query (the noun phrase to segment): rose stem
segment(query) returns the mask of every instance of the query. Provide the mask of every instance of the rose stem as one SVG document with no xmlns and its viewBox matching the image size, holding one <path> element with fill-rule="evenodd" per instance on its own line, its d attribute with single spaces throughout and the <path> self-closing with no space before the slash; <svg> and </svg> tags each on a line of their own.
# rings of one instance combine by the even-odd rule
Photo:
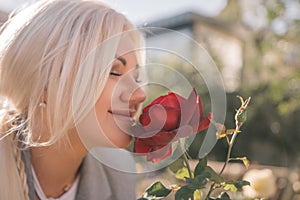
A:
<svg viewBox="0 0 300 200">
<path fill-rule="evenodd" d="M 233 145 L 238 133 L 238 131 L 234 133 L 230 141 L 227 154 L 225 163 L 224 164 L 219 174 L 219 175 L 223 175 L 222 174 L 228 163 L 230 159 L 232 149 Z M 213 183 L 210 188 L 208 193 L 205 199 L 208 199 L 211 193 L 212 192 L 215 185 L 215 183 Z M 235 127 L 238 128 L 235 130 L 239 130 L 240 128 L 240 126 Z"/>
<path fill-rule="evenodd" d="M 229 162 L 233 145 L 237 136 L 242 125 L 243 124 L 238 123 L 238 121 L 236 121 L 236 130 L 235 128 L 236 132 L 233 135 L 231 139 L 229 144 L 227 153 L 226 160 L 220 172 L 219 171 L 219 175 L 223 175 L 222 174 L 226 167 Z M 212 192 L 215 185 L 215 183 L 213 183 L 210 188 L 208 193 L 205 199 L 208 199 L 211 193 Z M 236 115 L 238 114 L 237 112 Z"/>
<path fill-rule="evenodd" d="M 183 144 L 181 140 L 179 140 L 179 144 L 182 152 L 183 153 L 183 157 L 182 155 L 185 164 L 188 170 L 189 176 L 191 179 L 192 177 L 192 172 L 190 167 L 189 162 L 185 148 L 184 149 Z"/>
</svg>

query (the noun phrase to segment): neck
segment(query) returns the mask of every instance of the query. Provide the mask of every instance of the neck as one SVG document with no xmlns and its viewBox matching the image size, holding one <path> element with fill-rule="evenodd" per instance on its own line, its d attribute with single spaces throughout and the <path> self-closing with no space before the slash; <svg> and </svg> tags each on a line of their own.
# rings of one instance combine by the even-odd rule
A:
<svg viewBox="0 0 300 200">
<path fill-rule="evenodd" d="M 50 146 L 44 147 L 35 147 L 31 148 L 31 158 L 34 169 L 42 189 L 44 193 L 47 197 L 52 197 L 56 198 L 62 195 L 73 183 L 76 178 L 80 166 L 87 152 L 86 148 L 84 146 L 81 142 L 76 132 L 69 135 L 71 145 L 60 145 L 56 143 Z"/>
</svg>

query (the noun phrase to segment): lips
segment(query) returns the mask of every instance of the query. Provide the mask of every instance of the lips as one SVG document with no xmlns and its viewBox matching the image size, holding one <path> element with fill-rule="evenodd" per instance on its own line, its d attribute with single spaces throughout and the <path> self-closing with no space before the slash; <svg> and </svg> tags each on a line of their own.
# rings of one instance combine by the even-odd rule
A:
<svg viewBox="0 0 300 200">
<path fill-rule="evenodd" d="M 133 110 L 115 110 L 113 111 L 109 110 L 108 112 L 113 115 L 116 119 L 123 121 L 128 121 L 132 124 L 134 121 L 133 116 L 134 116 L 136 112 Z"/>
</svg>

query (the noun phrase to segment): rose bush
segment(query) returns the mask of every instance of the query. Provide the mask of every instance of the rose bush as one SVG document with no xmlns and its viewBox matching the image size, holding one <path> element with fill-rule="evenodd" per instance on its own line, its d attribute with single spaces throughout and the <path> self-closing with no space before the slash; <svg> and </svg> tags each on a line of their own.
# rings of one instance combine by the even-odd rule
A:
<svg viewBox="0 0 300 200">
<path fill-rule="evenodd" d="M 194 89 L 186 99 L 176 93 L 170 92 L 166 95 L 159 97 L 143 109 L 142 113 L 139 119 L 141 126 L 134 126 L 132 129 L 135 136 L 134 151 L 137 155 L 146 155 L 148 161 L 157 162 L 168 157 L 172 152 L 172 147 L 171 143 L 179 139 L 180 138 L 187 137 L 208 128 L 210 121 L 212 118 L 212 112 L 205 116 L 203 110 L 201 98 L 197 94 Z"/>
<path fill-rule="evenodd" d="M 240 157 L 231 157 L 232 148 L 242 126 L 247 119 L 247 111 L 248 105 L 251 99 L 250 97 L 244 100 L 241 96 L 237 96 L 241 103 L 240 107 L 237 109 L 234 117 L 235 125 L 235 129 L 227 129 L 225 125 L 214 120 L 211 113 L 205 117 L 203 112 L 202 103 L 200 97 L 193 90 L 187 99 L 186 99 L 174 93 L 169 94 L 158 98 L 145 108 L 140 118 L 141 126 L 134 126 L 134 132 L 137 136 L 134 147 L 137 155 L 147 155 L 147 160 L 155 162 L 159 161 L 172 154 L 171 143 L 182 137 L 185 137 L 209 127 L 210 122 L 216 132 L 216 140 L 225 138 L 228 145 L 226 159 L 221 170 L 218 172 L 208 165 L 208 160 L 207 156 L 199 158 L 198 162 L 193 171 L 189 163 L 188 153 L 184 147 L 185 141 L 181 141 L 178 150 L 182 152 L 182 156 L 169 166 L 170 172 L 174 173 L 175 177 L 185 181 L 185 184 L 172 184 L 166 187 L 162 182 L 157 181 L 145 190 L 139 200 L 153 199 L 162 199 L 175 192 L 175 200 L 205 199 L 206 200 L 231 200 L 229 191 L 232 192 L 242 191 L 245 186 L 249 186 L 250 182 L 243 180 L 227 180 L 221 175 L 230 161 L 242 161 L 247 169 L 249 166 L 249 161 L 246 156 Z M 258 180 L 258 184 L 255 189 L 262 185 Z M 201 189 L 207 188 L 206 193 Z"/>
</svg>

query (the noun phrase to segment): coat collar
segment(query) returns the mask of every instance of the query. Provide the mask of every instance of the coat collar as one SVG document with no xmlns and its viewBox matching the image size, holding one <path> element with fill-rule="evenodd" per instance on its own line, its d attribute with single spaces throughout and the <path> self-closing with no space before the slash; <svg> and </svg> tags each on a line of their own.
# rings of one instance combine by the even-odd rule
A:
<svg viewBox="0 0 300 200">
<path fill-rule="evenodd" d="M 95 162 L 93 157 L 89 153 L 85 158 L 80 169 L 80 173 L 81 175 L 80 180 L 77 191 L 76 200 L 99 199 L 100 196 L 104 200 L 109 200 L 112 193 L 108 178 L 105 171 L 105 167 L 97 162 Z M 30 200 L 35 200 L 36 197 L 33 182 L 33 177 L 31 169 L 31 160 L 30 151 L 31 150 L 27 149 L 22 151 L 22 159 L 24 163 L 25 167 L 25 171 L 27 178 L 27 183 L 29 190 L 29 196 Z"/>
<path fill-rule="evenodd" d="M 82 165 L 80 170 L 81 176 L 81 177 L 78 188 L 76 198 L 76 200 L 98 199 L 100 198 L 104 200 L 110 200 L 111 198 L 112 193 L 108 178 L 106 174 L 106 170 L 104 166 L 95 161 L 93 157 L 89 154 L 85 157 L 85 158 Z"/>
<path fill-rule="evenodd" d="M 136 187 L 137 175 L 134 173 L 128 173 L 117 170 L 109 167 L 103 164 L 99 161 L 92 155 L 88 153 L 85 158 L 80 168 L 80 179 L 75 200 L 92 200 L 99 199 L 103 200 L 120 199 L 132 200 L 136 199 L 135 188 Z M 25 166 L 25 170 L 27 178 L 27 182 L 29 190 L 29 196 L 30 200 L 35 200 L 35 191 L 33 183 L 33 178 L 31 168 L 31 162 L 30 149 L 22 150 L 22 159 Z M 101 155 L 105 155 L 111 159 L 116 160 L 120 163 L 126 163 L 127 169 L 131 171 L 135 169 L 135 163 L 132 157 L 124 151 L 118 151 L 114 150 L 112 151 L 100 151 Z"/>
</svg>

